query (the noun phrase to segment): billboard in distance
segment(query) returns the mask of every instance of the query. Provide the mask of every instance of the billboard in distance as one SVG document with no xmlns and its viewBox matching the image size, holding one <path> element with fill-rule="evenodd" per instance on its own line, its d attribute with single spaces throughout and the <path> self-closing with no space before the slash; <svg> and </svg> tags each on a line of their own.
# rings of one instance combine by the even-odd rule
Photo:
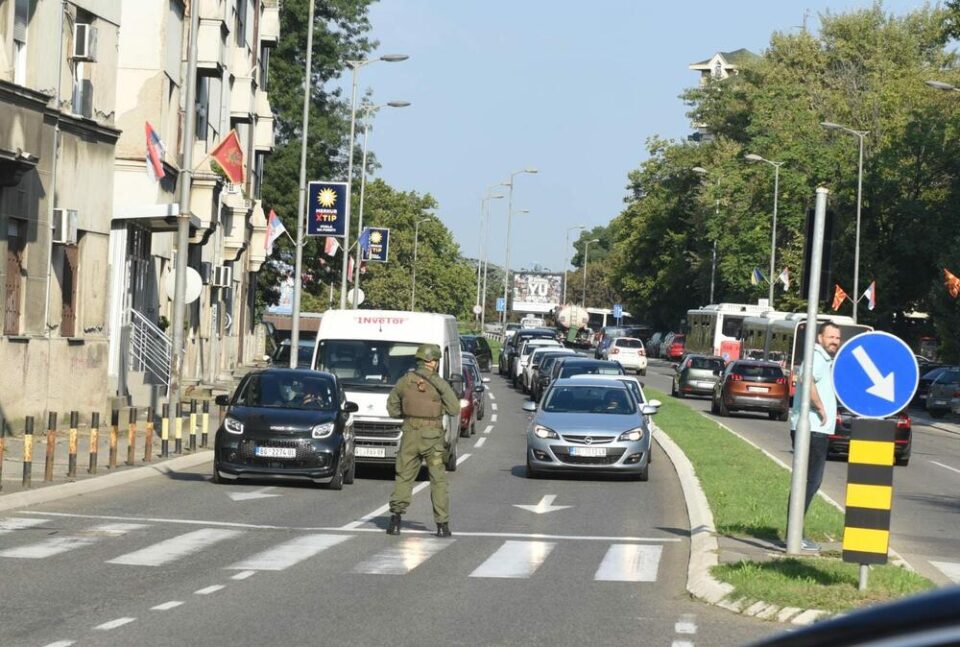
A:
<svg viewBox="0 0 960 647">
<path fill-rule="evenodd" d="M 562 298 L 564 274 L 558 273 L 516 272 L 513 276 L 513 285 L 511 310 L 519 312 L 544 313 L 553 311 L 560 303 Z"/>
</svg>

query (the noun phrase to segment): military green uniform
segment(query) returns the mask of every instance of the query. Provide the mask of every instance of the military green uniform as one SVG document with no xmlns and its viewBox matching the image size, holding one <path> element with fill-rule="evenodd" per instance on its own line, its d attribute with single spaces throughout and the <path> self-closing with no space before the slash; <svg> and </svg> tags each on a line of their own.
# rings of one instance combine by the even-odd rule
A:
<svg viewBox="0 0 960 647">
<path fill-rule="evenodd" d="M 438 524 L 448 522 L 449 514 L 448 483 L 445 468 L 445 444 L 442 415 L 459 415 L 460 407 L 459 398 L 447 382 L 419 361 L 417 369 L 400 378 L 387 399 L 387 413 L 392 417 L 404 419 L 401 442 L 396 461 L 396 478 L 395 487 L 390 499 L 390 512 L 396 514 L 404 514 L 411 501 L 413 483 L 419 471 L 422 460 L 426 462 L 429 474 L 434 518 Z"/>
</svg>

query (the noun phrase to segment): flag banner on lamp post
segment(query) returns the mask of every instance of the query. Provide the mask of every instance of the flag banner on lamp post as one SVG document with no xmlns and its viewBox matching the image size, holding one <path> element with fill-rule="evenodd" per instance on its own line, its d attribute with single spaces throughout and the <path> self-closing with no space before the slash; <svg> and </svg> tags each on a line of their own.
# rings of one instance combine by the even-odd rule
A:
<svg viewBox="0 0 960 647">
<path fill-rule="evenodd" d="M 345 236 L 345 221 L 349 196 L 347 192 L 348 183 L 344 182 L 322 182 L 318 181 L 308 183 L 307 235 L 314 236 L 327 236 L 341 238 Z"/>
<path fill-rule="evenodd" d="M 225 138 L 209 153 L 209 157 L 213 158 L 220 166 L 231 183 L 236 184 L 240 184 L 244 182 L 244 165 L 243 154 L 241 144 L 236 130 L 231 130 Z"/>
<path fill-rule="evenodd" d="M 381 262 L 385 263 L 388 262 L 389 250 L 389 228 L 365 228 L 364 233 L 361 237 L 362 244 L 364 251 L 363 259 L 367 261 Z"/>
</svg>

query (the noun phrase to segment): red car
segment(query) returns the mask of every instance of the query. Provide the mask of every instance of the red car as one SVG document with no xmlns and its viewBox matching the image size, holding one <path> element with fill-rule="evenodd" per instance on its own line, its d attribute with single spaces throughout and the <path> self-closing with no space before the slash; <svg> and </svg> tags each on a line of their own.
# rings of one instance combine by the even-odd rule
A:
<svg viewBox="0 0 960 647">
<path fill-rule="evenodd" d="M 465 400 L 470 404 L 461 408 L 460 417 L 460 437 L 468 437 L 476 433 L 477 407 L 473 396 L 476 385 L 471 372 L 466 367 L 463 371 Z"/>
<path fill-rule="evenodd" d="M 665 345 L 665 350 L 663 357 L 666 359 L 674 361 L 679 361 L 685 353 L 685 335 L 681 334 L 675 334 Z"/>
</svg>

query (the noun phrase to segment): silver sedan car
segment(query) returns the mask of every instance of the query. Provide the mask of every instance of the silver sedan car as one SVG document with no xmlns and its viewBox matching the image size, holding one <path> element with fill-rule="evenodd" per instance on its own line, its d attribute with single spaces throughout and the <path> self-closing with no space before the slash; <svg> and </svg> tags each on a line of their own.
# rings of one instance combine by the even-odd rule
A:
<svg viewBox="0 0 960 647">
<path fill-rule="evenodd" d="M 646 416 L 656 414 L 657 407 L 639 400 L 625 383 L 616 380 L 600 381 L 587 376 L 556 380 L 545 394 L 539 406 L 531 400 L 522 405 L 525 411 L 535 412 L 527 430 L 526 470 L 528 477 L 533 478 L 545 472 L 568 472 L 620 474 L 642 481 L 648 480 L 651 442 L 651 435 Z"/>
</svg>

